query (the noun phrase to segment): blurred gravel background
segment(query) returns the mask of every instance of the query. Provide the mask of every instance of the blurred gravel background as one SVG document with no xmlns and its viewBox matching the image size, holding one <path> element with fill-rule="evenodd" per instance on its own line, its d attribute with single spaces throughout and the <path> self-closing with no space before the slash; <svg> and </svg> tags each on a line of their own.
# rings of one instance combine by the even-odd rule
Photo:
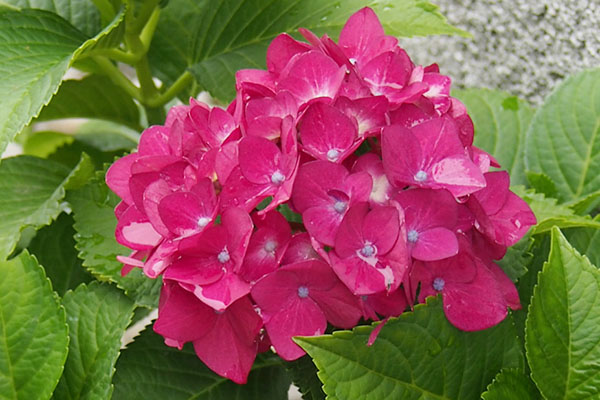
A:
<svg viewBox="0 0 600 400">
<path fill-rule="evenodd" d="M 401 43 L 415 62 L 426 65 L 435 62 L 439 63 L 441 72 L 453 78 L 453 87 L 485 87 L 501 89 L 528 100 L 535 105 L 539 105 L 547 94 L 562 80 L 572 73 L 587 68 L 600 66 L 600 0 L 431 0 L 447 18 L 450 23 L 471 33 L 473 38 L 441 36 L 422 38 L 403 39 Z"/>
</svg>

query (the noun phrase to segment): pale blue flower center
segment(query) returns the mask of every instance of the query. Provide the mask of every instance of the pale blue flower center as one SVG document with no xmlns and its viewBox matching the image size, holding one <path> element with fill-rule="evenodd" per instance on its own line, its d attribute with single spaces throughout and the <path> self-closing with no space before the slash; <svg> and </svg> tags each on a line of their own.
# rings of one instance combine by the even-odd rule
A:
<svg viewBox="0 0 600 400">
<path fill-rule="evenodd" d="M 422 182 L 426 180 L 428 177 L 427 173 L 425 171 L 421 170 L 417 172 L 414 177 L 414 180 L 418 182 Z"/>
<path fill-rule="evenodd" d="M 264 250 L 269 253 L 273 253 L 276 250 L 277 246 L 277 242 L 276 242 L 272 240 L 268 240 L 265 244 L 264 246 Z"/>
<path fill-rule="evenodd" d="M 445 285 L 445 283 L 444 279 L 438 277 L 433 280 L 433 288 L 437 291 L 442 291 Z"/>
<path fill-rule="evenodd" d="M 301 286 L 299 287 L 298 288 L 298 295 L 300 298 L 304 298 L 308 297 L 309 293 L 309 289 L 305 286 Z"/>
<path fill-rule="evenodd" d="M 217 258 L 220 263 L 224 264 L 230 260 L 230 256 L 226 248 L 225 247 L 217 256 Z"/>
<path fill-rule="evenodd" d="M 203 228 L 210 222 L 210 218 L 206 217 L 200 217 L 197 222 L 197 224 L 199 228 Z"/>
<path fill-rule="evenodd" d="M 341 214 L 342 213 L 347 209 L 347 203 L 343 201 L 339 200 L 335 202 L 333 207 L 335 211 Z"/>
<path fill-rule="evenodd" d="M 333 162 L 337 160 L 340 154 L 340 151 L 336 149 L 332 149 L 328 151 L 326 155 L 328 160 Z"/>
<path fill-rule="evenodd" d="M 374 246 L 372 244 L 368 243 L 364 245 L 364 246 L 360 251 L 362 255 L 366 257 L 370 257 L 374 255 L 376 250 Z"/>
<path fill-rule="evenodd" d="M 285 180 L 285 176 L 279 171 L 275 171 L 271 176 L 271 182 L 276 185 L 280 185 Z"/>
<path fill-rule="evenodd" d="M 409 242 L 413 243 L 417 242 L 417 241 L 419 237 L 419 233 L 415 230 L 413 229 L 409 231 L 407 235 L 407 238 Z"/>
</svg>

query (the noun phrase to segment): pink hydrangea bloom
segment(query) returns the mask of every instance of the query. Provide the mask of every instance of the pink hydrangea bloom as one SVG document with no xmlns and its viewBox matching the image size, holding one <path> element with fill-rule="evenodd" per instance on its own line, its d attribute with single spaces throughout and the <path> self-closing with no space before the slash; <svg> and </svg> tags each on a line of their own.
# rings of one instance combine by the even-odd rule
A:
<svg viewBox="0 0 600 400">
<path fill-rule="evenodd" d="M 151 126 L 142 133 L 137 151 L 116 161 L 106 173 L 107 184 L 122 200 L 114 211 L 118 221 L 115 233 L 117 241 L 131 250 L 117 258 L 123 263 L 122 275 L 140 267 L 148 278 L 163 278 L 158 319 L 153 327 L 171 347 L 191 341 L 199 358 L 213 371 L 238 383 L 245 382 L 257 352 L 273 348 L 284 360 L 293 360 L 305 354 L 292 340 L 293 335 L 321 335 L 328 325 L 350 329 L 360 320 L 383 320 L 369 340 L 370 345 L 387 320 L 431 295 L 441 294 L 447 319 L 461 330 L 479 330 L 495 325 L 520 304 L 515 286 L 495 262 L 535 224 L 535 217 L 525 202 L 510 191 L 507 172 L 490 172 L 491 167 L 500 167 L 491 155 L 473 145 L 474 126 L 464 105 L 450 95 L 451 78 L 441 74 L 438 65 L 416 66 L 394 37 L 386 35 L 375 13 L 367 7 L 353 14 L 341 31 L 339 42 L 300 28 L 304 43 L 284 33 L 275 38 L 267 50 L 267 70 L 242 69 L 236 73 L 236 97 L 227 108 L 211 107 L 193 99 L 170 110 L 163 126 Z"/>
</svg>

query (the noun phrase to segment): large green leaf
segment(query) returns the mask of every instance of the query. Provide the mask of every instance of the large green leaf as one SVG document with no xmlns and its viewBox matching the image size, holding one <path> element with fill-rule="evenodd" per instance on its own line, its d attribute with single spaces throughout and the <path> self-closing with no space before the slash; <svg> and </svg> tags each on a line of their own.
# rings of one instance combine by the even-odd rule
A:
<svg viewBox="0 0 600 400">
<path fill-rule="evenodd" d="M 379 15 L 388 33 L 401 36 L 437 34 L 465 34 L 460 30 L 448 25 L 435 6 L 423 0 L 251 0 L 213 1 L 171 0 L 162 12 L 150 52 L 150 59 L 160 78 L 167 83 L 172 82 L 190 66 L 200 85 L 220 100 L 229 101 L 234 97 L 234 71 L 245 68 L 264 68 L 266 49 L 270 41 L 281 32 L 294 33 L 298 27 L 305 27 L 320 34 L 327 33 L 335 38 L 350 14 L 365 6 L 371 6 Z"/>
<path fill-rule="evenodd" d="M 527 357 L 533 379 L 546 399 L 589 399 L 597 396 L 600 385 L 600 271 L 590 264 L 589 260 L 578 253 L 567 241 L 558 228 L 553 228 L 552 233 L 550 256 L 540 275 L 538 284 L 534 290 L 526 325 L 526 343 Z"/>
<path fill-rule="evenodd" d="M 64 185 L 68 182 L 70 169 L 53 161 L 27 156 L 20 156 L 4 160 L 0 166 L 0 217 L 0 259 L 4 259 L 14 248 L 19 239 L 21 230 L 28 226 L 36 228 L 48 224 L 65 209 L 65 205 L 62 201 L 65 195 Z"/>
<path fill-rule="evenodd" d="M 191 345 L 186 345 L 182 351 L 165 346 L 163 338 L 152 331 L 150 326 L 124 350 L 117 363 L 117 371 L 113 380 L 115 387 L 113 400 L 143 399 L 147 400 L 160 399 L 179 400 L 184 399 L 221 400 L 275 400 L 286 399 L 290 381 L 280 359 L 270 352 L 257 356 L 246 385 L 238 385 L 217 375 L 206 367 L 197 357 Z"/>
<path fill-rule="evenodd" d="M 92 0 L 63 0 L 59 1 L 53 0 L 1 0 L 5 3 L 21 8 L 32 8 L 44 10 L 57 14 L 68 21 L 86 35 L 91 36 L 95 35 L 101 28 L 100 14 L 97 8 L 94 4 Z"/>
<path fill-rule="evenodd" d="M 63 213 L 50 225 L 39 230 L 36 235 L 30 243 L 28 247 L 29 252 L 36 256 L 40 264 L 44 267 L 46 274 L 51 281 L 54 289 L 61 296 L 70 289 L 74 289 L 81 283 L 88 282 L 93 278 L 82 265 L 81 260 L 77 257 L 77 253 L 73 236 L 75 232 L 73 228 L 73 219 L 70 215 Z"/>
<path fill-rule="evenodd" d="M 358 326 L 351 331 L 341 331 L 318 337 L 304 337 L 295 339 L 313 359 L 319 370 L 319 377 L 324 384 L 324 390 L 329 399 L 455 399 L 476 399 L 502 368 L 521 368 L 523 362 L 514 327 L 510 318 L 495 327 L 480 332 L 463 332 L 452 326 L 446 319 L 443 311 L 441 298 L 429 298 L 426 305 L 417 305 L 414 311 L 403 314 L 399 318 L 390 320 L 382 330 L 371 348 L 366 345 L 373 328 L 369 326 Z"/>
<path fill-rule="evenodd" d="M 583 216 L 575 214 L 574 210 L 566 205 L 558 203 L 557 199 L 551 198 L 547 198 L 543 195 L 532 190 L 525 190 L 521 185 L 510 189 L 522 198 L 529 204 L 537 219 L 537 224 L 530 229 L 533 234 L 538 234 L 550 231 L 555 226 L 560 228 L 581 227 L 585 227 L 600 228 L 600 221 L 594 220 L 588 215 Z"/>
<path fill-rule="evenodd" d="M 528 376 L 521 371 L 516 369 L 504 369 L 497 375 L 492 384 L 488 386 L 488 390 L 482 394 L 482 400 L 535 400 L 540 398 L 540 394 L 535 386 Z"/>
<path fill-rule="evenodd" d="M 105 119 L 127 125 L 135 129 L 140 129 L 139 122 L 140 117 L 138 108 L 132 98 L 121 88 L 117 86 L 108 78 L 96 75 L 91 75 L 80 80 L 68 80 L 63 83 L 57 93 L 52 99 L 48 106 L 43 109 L 36 121 L 41 121 L 64 118 L 84 118 Z"/>
<path fill-rule="evenodd" d="M 68 329 L 66 324 L 65 313 L 51 287 L 50 283 L 35 258 L 24 252 L 9 261 L 0 261 L 0 398 L 4 399 L 41 400 L 49 398 L 59 379 L 67 356 L 68 340 Z"/>
<path fill-rule="evenodd" d="M 146 277 L 141 270 L 136 268 L 123 278 L 120 273 L 122 264 L 116 260 L 116 255 L 127 255 L 132 251 L 116 242 L 114 233 L 117 221 L 114 214 L 114 208 L 119 200 L 117 196 L 109 190 L 104 181 L 104 174 L 102 173 L 84 187 L 69 193 L 67 199 L 72 206 L 75 222 L 74 226 L 76 231 L 76 246 L 83 261 L 83 265 L 98 279 L 113 282 L 123 289 L 137 304 L 152 307 L 157 306 L 160 287 L 160 279 L 153 280 Z"/>
<path fill-rule="evenodd" d="M 564 232 L 566 237 L 573 247 L 588 258 L 593 265 L 600 267 L 600 229 L 594 228 L 577 228 L 573 229 L 569 229 Z M 596 216 L 595 220 L 600 222 L 600 216 Z"/>
<path fill-rule="evenodd" d="M 557 87 L 537 112 L 530 126 L 526 140 L 526 154 L 525 163 L 528 170 L 546 173 L 555 183 L 561 200 L 579 199 L 600 189 L 600 68 L 581 72 L 569 78 Z"/>
<path fill-rule="evenodd" d="M 493 155 L 505 170 L 510 173 L 512 184 L 526 184 L 527 182 L 524 171 L 524 159 L 525 135 L 532 119 L 534 114 L 534 109 L 526 102 L 505 92 L 486 89 L 453 90 L 453 95 L 464 103 L 473 121 L 475 130 L 474 144 Z"/>
<path fill-rule="evenodd" d="M 114 372 L 114 368 L 121 346 L 121 338 L 133 315 L 134 303 L 125 296 L 121 291 L 110 285 L 94 282 L 88 285 L 81 285 L 74 291 L 69 291 L 62 300 L 67 313 L 70 335 L 69 351 L 64 373 L 54 393 L 54 399 L 110 399 L 113 387 L 111 382 Z"/>
<path fill-rule="evenodd" d="M 93 49 L 112 46 L 120 42 L 124 31 L 123 21 L 126 7 L 122 7 L 120 12 L 109 25 L 91 39 L 64 19 L 50 11 L 31 9 L 18 10 L 0 6 L 0 69 L 3 78 L 0 82 L 0 153 L 4 150 L 7 144 L 36 116 L 57 90 L 67 69 L 76 58 L 84 55 Z"/>
</svg>

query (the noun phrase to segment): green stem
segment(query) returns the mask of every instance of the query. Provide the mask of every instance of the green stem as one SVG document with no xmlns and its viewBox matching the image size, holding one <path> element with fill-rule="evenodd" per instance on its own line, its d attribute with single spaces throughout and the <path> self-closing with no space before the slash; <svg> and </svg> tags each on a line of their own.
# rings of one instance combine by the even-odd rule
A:
<svg viewBox="0 0 600 400">
<path fill-rule="evenodd" d="M 157 10 L 159 10 L 158 6 L 159 0 L 145 0 L 139 9 L 139 12 L 137 16 L 127 27 L 127 31 L 131 33 L 139 34 L 144 28 L 151 17 Z"/>
<path fill-rule="evenodd" d="M 143 98 L 139 88 L 138 88 L 108 59 L 101 57 L 93 57 L 93 59 L 96 63 L 109 78 L 117 85 L 123 89 L 131 96 L 138 101 L 143 102 Z"/>
<path fill-rule="evenodd" d="M 155 8 L 139 36 L 141 41 L 144 46 L 146 52 L 148 51 L 158 23 L 160 15 L 160 8 Z"/>
<path fill-rule="evenodd" d="M 95 49 L 88 53 L 91 56 L 101 56 L 109 58 L 113 60 L 127 64 L 132 65 L 138 62 L 140 58 L 138 55 L 115 48 L 106 48 L 104 49 Z M 83 58 L 85 58 L 85 53 Z"/>
<path fill-rule="evenodd" d="M 94 4 L 98 9 L 100 13 L 101 19 L 102 24 L 105 25 L 109 23 L 114 17 L 116 13 L 112 5 L 109 0 L 92 0 Z"/>
<path fill-rule="evenodd" d="M 165 104 L 175 97 L 179 92 L 192 83 L 194 79 L 191 73 L 186 70 L 166 91 L 159 95 L 147 101 L 147 105 L 151 107 L 157 107 L 161 106 Z"/>
</svg>

